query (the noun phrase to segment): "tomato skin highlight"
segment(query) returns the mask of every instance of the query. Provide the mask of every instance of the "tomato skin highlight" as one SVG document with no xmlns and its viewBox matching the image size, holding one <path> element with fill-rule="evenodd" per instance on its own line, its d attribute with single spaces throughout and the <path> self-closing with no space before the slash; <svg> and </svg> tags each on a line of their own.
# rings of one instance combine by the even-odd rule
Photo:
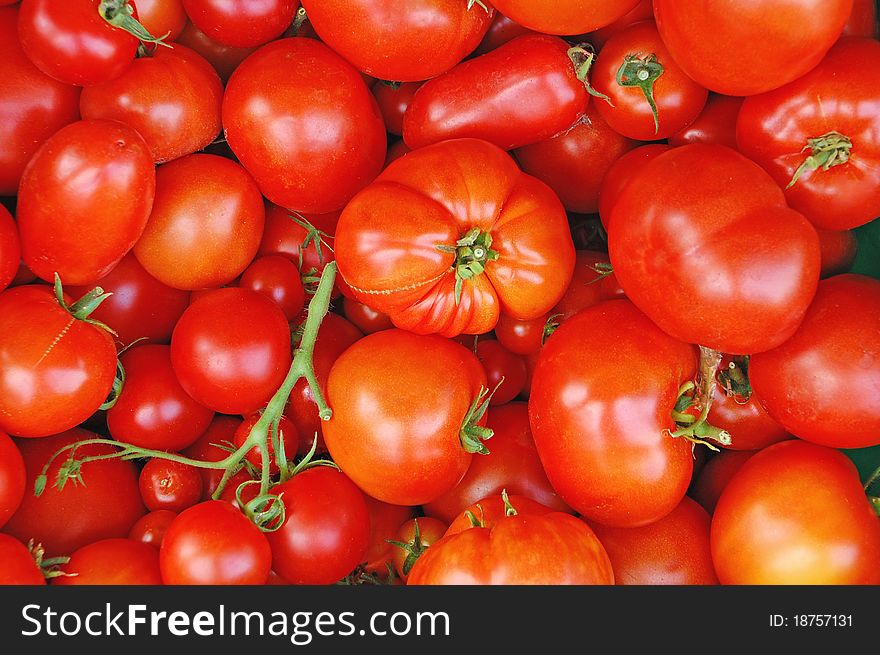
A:
<svg viewBox="0 0 880 655">
<path fill-rule="evenodd" d="M 169 526 L 177 515 L 175 512 L 168 510 L 156 510 L 144 515 L 134 525 L 129 533 L 128 538 L 137 541 L 153 546 L 158 549 L 160 547 Z"/>
<path fill-rule="evenodd" d="M 243 0 L 182 0 L 183 6 L 190 19 L 213 40 L 225 45 L 238 48 L 254 47 L 262 45 L 282 35 L 293 20 L 300 3 L 296 0 L 266 0 L 259 2 Z"/>
<path fill-rule="evenodd" d="M 737 149 L 736 130 L 737 119 L 744 99 L 739 97 L 734 97 L 715 94 L 709 94 L 705 107 L 698 117 L 690 124 L 669 137 L 668 141 L 670 146 L 676 147 L 692 143 L 713 143 L 727 146 L 731 148 Z"/>
<path fill-rule="evenodd" d="M 167 35 L 168 40 L 175 41 L 185 27 L 188 19 L 181 0 L 137 0 L 138 19 L 150 33 L 157 37 Z"/>
</svg>

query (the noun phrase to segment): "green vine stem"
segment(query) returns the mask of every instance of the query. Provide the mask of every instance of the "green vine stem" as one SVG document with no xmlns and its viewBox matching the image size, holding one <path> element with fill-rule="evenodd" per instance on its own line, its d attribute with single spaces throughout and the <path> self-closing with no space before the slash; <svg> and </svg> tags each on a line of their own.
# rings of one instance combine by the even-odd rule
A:
<svg viewBox="0 0 880 655">
<path fill-rule="evenodd" d="M 589 82 L 589 73 L 597 55 L 588 44 L 571 47 L 567 52 L 568 56 L 575 68 L 576 76 L 584 85 L 588 93 L 592 96 L 603 100 L 613 107 L 613 103 L 610 97 L 596 90 Z"/>
<path fill-rule="evenodd" d="M 657 80 L 664 72 L 664 68 L 653 53 L 642 57 L 639 53 L 626 55 L 616 77 L 617 84 L 624 88 L 633 87 L 639 88 L 643 92 L 652 112 L 655 129 L 655 134 L 659 134 L 659 122 L 658 111 L 654 95 L 654 85 Z"/>
<path fill-rule="evenodd" d="M 835 166 L 848 163 L 853 144 L 850 138 L 836 131 L 831 131 L 819 137 L 808 139 L 807 145 L 802 149 L 801 153 L 810 152 L 802 164 L 798 167 L 786 189 L 793 187 L 805 172 L 821 169 L 826 171 Z"/>
<path fill-rule="evenodd" d="M 103 19 L 112 26 L 124 30 L 136 38 L 142 43 L 172 48 L 172 46 L 164 41 L 169 36 L 170 32 L 160 37 L 153 36 L 134 16 L 134 7 L 126 0 L 102 0 L 98 6 L 98 12 Z"/>
<path fill-rule="evenodd" d="M 700 346 L 700 362 L 698 376 L 698 385 L 688 381 L 681 386 L 678 400 L 672 413 L 672 417 L 679 427 L 676 431 L 669 431 L 672 438 L 685 438 L 695 444 L 704 445 L 715 451 L 719 450 L 712 442 L 727 446 L 731 445 L 731 435 L 727 431 L 711 425 L 708 421 L 708 415 L 714 400 L 716 388 L 716 377 L 722 361 L 722 354 L 716 350 Z M 692 407 L 699 409 L 700 414 L 696 417 L 686 411 Z"/>
</svg>

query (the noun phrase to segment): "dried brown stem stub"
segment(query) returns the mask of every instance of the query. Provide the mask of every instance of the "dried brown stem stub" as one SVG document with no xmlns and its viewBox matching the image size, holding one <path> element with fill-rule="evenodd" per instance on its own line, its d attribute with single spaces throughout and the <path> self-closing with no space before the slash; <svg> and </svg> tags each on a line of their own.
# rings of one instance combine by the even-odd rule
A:
<svg viewBox="0 0 880 655">
<path fill-rule="evenodd" d="M 678 401 L 672 413 L 672 417 L 680 427 L 669 435 L 675 438 L 683 437 L 695 444 L 705 445 L 713 450 L 718 450 L 714 443 L 726 446 L 731 445 L 731 436 L 727 431 L 711 425 L 707 419 L 714 398 L 716 386 L 716 376 L 722 360 L 722 354 L 718 351 L 700 346 L 700 362 L 697 383 L 688 382 L 681 386 Z M 700 411 L 699 416 L 695 416 L 689 409 Z"/>
</svg>

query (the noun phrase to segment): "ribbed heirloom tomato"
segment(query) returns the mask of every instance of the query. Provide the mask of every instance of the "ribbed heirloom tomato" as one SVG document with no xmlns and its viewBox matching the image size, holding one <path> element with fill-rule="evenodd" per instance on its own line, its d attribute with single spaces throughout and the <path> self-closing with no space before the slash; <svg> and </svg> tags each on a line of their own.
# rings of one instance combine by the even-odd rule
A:
<svg viewBox="0 0 880 655">
<path fill-rule="evenodd" d="M 507 153 L 484 141 L 460 138 L 417 150 L 390 165 L 369 187 L 355 197 L 344 210 L 336 231 L 336 256 L 339 269 L 357 299 L 390 316 L 396 326 L 418 333 L 437 333 L 451 337 L 462 333 L 481 334 L 493 329 L 501 312 L 520 319 L 535 318 L 547 312 L 562 296 L 570 280 L 574 264 L 574 250 L 565 213 L 556 195 L 542 182 L 522 173 Z"/>
</svg>

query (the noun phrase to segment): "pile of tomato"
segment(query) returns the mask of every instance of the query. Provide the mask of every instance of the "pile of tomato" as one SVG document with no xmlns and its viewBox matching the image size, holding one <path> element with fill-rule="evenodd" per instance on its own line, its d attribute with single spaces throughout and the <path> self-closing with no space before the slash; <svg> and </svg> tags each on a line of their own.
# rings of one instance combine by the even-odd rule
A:
<svg viewBox="0 0 880 655">
<path fill-rule="evenodd" d="M 0 584 L 880 584 L 880 316 L 880 45 L 874 0 L 557 0 L 63 0 L 0 1 Z"/>
</svg>

